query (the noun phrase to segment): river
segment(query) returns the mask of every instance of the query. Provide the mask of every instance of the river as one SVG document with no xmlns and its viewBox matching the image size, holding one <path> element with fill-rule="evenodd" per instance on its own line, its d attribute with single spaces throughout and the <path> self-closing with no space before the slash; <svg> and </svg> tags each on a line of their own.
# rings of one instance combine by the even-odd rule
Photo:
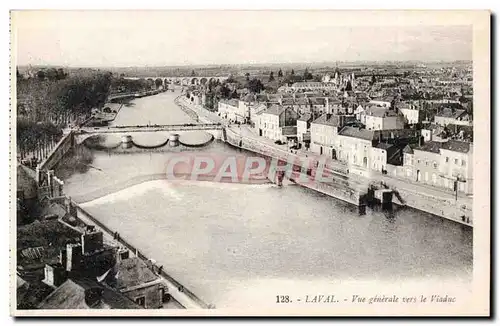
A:
<svg viewBox="0 0 500 326">
<path fill-rule="evenodd" d="M 343 202 L 295 185 L 279 188 L 273 185 L 223 184 L 199 181 L 168 182 L 164 180 L 147 181 L 149 176 L 163 173 L 166 159 L 178 151 L 247 155 L 221 142 L 215 141 L 199 149 L 178 147 L 152 151 L 136 151 L 107 152 L 92 150 L 92 167 L 81 172 L 63 173 L 66 193 L 82 203 L 86 209 L 164 267 L 166 271 L 205 301 L 220 307 L 241 307 L 274 306 L 277 295 L 290 295 L 295 297 L 318 292 L 352 293 L 353 287 L 361 292 L 360 286 L 373 292 L 421 291 L 425 288 L 435 291 L 449 283 L 464 291 L 469 289 L 472 273 L 472 229 L 450 221 L 408 208 L 397 208 L 392 211 L 368 209 L 365 215 L 360 215 L 357 208 Z M 115 121 L 114 125 L 161 124 L 173 124 L 191 122 L 189 117 L 172 102 L 178 93 L 169 92 L 132 101 L 131 105 L 122 108 Z M 160 135 L 141 135 L 144 142 L 157 142 Z"/>
</svg>

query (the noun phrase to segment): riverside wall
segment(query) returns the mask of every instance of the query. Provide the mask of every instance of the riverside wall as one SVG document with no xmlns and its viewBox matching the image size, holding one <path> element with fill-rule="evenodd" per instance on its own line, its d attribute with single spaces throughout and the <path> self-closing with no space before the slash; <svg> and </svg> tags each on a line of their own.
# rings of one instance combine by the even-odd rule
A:
<svg viewBox="0 0 500 326">
<path fill-rule="evenodd" d="M 316 181 L 312 178 L 305 182 L 300 182 L 300 177 L 296 180 L 291 178 L 291 181 L 297 184 L 333 197 L 358 206 L 362 206 L 366 204 L 366 193 L 368 189 L 364 192 L 359 189 L 349 186 L 349 184 L 335 184 Z M 223 140 L 233 146 L 253 152 L 261 155 L 286 161 L 289 157 L 290 153 L 250 138 L 246 138 L 241 136 L 227 128 L 223 134 Z"/>
<path fill-rule="evenodd" d="M 73 146 L 74 142 L 74 136 L 73 132 L 69 132 L 68 134 L 64 135 L 62 139 L 58 142 L 47 156 L 37 167 L 37 182 L 40 182 L 40 175 L 45 171 L 53 169 L 60 161 L 66 153 L 70 151 Z"/>
</svg>

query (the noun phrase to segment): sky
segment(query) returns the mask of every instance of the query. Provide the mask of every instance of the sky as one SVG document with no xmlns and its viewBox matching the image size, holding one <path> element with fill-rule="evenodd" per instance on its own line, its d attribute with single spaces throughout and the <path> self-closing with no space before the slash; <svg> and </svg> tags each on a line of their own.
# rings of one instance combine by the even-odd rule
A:
<svg viewBox="0 0 500 326">
<path fill-rule="evenodd" d="M 355 61 L 403 61 L 410 60 L 433 61 L 472 60 L 472 27 L 468 25 L 444 25 L 435 20 L 413 15 L 403 16 L 390 13 L 380 14 L 324 11 L 94 11 L 19 11 L 13 13 L 11 22 L 18 65 L 54 65 L 87 67 L 106 67 L 226 64 Z"/>
</svg>

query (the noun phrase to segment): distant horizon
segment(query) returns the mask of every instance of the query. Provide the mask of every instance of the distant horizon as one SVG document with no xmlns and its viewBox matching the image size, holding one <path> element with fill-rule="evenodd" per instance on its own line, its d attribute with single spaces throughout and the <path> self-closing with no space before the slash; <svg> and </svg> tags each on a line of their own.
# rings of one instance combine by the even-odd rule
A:
<svg viewBox="0 0 500 326">
<path fill-rule="evenodd" d="M 12 30 L 14 41 L 15 58 L 20 65 L 42 65 L 76 67 L 106 67 L 113 68 L 136 67 L 166 67 L 245 65 L 305 64 L 329 62 L 447 62 L 472 60 L 472 26 L 467 24 L 443 25 L 441 20 L 425 22 L 421 20 L 412 20 L 410 15 L 406 13 L 404 19 L 396 12 L 284 11 L 37 11 L 12 11 Z"/>
<path fill-rule="evenodd" d="M 355 64 L 386 64 L 415 63 L 429 64 L 438 63 L 446 63 L 465 62 L 472 63 L 473 60 L 462 59 L 464 60 L 456 59 L 458 60 L 384 60 L 386 61 L 380 60 L 379 61 L 371 60 L 334 61 L 300 62 L 275 62 L 247 63 L 237 63 L 195 64 L 197 63 L 180 65 L 151 65 L 119 66 L 107 66 L 89 65 L 85 66 L 81 65 L 75 65 L 43 64 L 18 64 L 17 67 L 25 67 L 29 66 L 36 67 L 62 67 L 75 69 L 80 68 L 88 69 L 89 68 L 103 69 L 107 68 L 112 69 L 143 68 L 179 68 L 198 67 L 198 68 L 226 66 L 226 67 L 249 66 L 276 66 L 283 65 L 281 66 L 300 65 L 321 65 L 350 64 L 354 63 Z"/>
</svg>

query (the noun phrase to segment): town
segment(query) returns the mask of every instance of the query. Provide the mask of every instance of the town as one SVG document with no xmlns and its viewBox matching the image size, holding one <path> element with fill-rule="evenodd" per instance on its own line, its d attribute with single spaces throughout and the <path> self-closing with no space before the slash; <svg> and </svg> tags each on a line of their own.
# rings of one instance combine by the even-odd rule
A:
<svg viewBox="0 0 500 326">
<path fill-rule="evenodd" d="M 17 214 L 18 231 L 17 236 L 17 305 L 19 309 L 83 308 L 126 309 L 152 308 L 212 308 L 172 277 L 153 259 L 147 257 L 113 230 L 103 224 L 63 192 L 64 182 L 54 174 L 53 168 L 43 169 L 55 157 L 62 159 L 66 154 L 55 154 L 61 148 L 68 152 L 73 142 L 68 136 L 83 130 L 109 130 L 108 124 L 133 99 L 178 91 L 175 104 L 198 122 L 241 140 L 229 144 L 265 155 L 278 152 L 300 158 L 325 159 L 335 172 L 329 175 L 334 183 L 324 182 L 330 191 L 316 185 L 311 188 L 345 200 L 333 190 L 341 186 L 336 179 L 347 181 L 348 187 L 381 185 L 397 194 L 388 201 L 413 207 L 472 227 L 473 140 L 472 69 L 469 62 L 427 64 L 422 63 L 358 64 L 341 64 L 334 67 L 282 69 L 272 70 L 268 67 L 229 71 L 206 71 L 187 68 L 173 76 L 161 71 L 153 78 L 146 70 L 145 77 L 113 71 L 106 73 L 91 71 L 88 83 L 97 83 L 103 90 L 85 110 L 48 118 L 44 128 L 35 129 L 24 126 L 29 116 L 38 113 L 23 85 L 44 85 L 50 81 L 71 83 L 73 75 L 82 73 L 30 68 L 18 70 L 17 76 L 20 87 L 18 119 Z M 185 124 L 195 129 L 198 124 Z"/>
</svg>

